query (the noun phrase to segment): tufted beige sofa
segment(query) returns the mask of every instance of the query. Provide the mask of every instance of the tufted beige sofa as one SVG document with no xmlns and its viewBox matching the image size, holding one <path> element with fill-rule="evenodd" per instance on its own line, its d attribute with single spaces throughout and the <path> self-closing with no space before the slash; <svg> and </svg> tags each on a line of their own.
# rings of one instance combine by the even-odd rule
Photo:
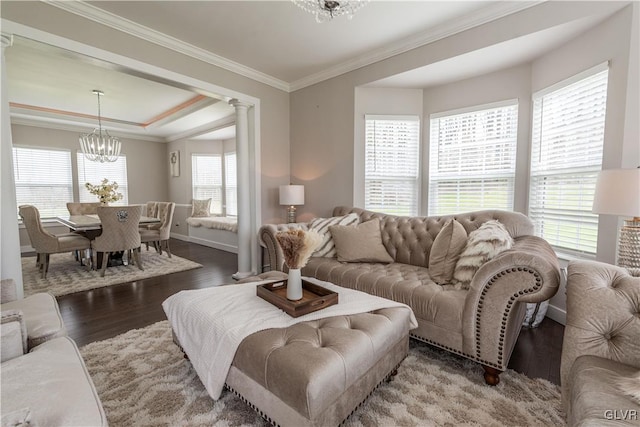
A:
<svg viewBox="0 0 640 427">
<path fill-rule="evenodd" d="M 47 293 L 39 293 L 23 299 L 17 299 L 16 284 L 11 278 L 0 281 L 1 308 L 0 349 L 1 356 L 0 373 L 2 384 L 0 392 L 2 427 L 13 427 L 34 425 L 41 426 L 108 426 L 107 420 L 100 400 L 76 344 L 67 335 L 55 297 Z"/>
<path fill-rule="evenodd" d="M 569 264 L 567 286 L 567 316 L 562 350 L 561 371 L 562 399 L 569 426 L 640 425 L 640 405 L 622 393 L 618 387 L 621 381 L 627 381 L 640 373 L 640 277 L 632 277 L 624 269 L 604 263 L 584 261 L 574 261 Z"/>
<path fill-rule="evenodd" d="M 484 366 L 486 383 L 494 385 L 499 382 L 499 374 L 506 368 L 521 327 L 527 303 L 547 300 L 558 291 L 560 273 L 555 253 L 547 242 L 533 235 L 533 225 L 527 217 L 519 213 L 503 211 L 480 211 L 452 216 L 434 217 L 402 217 L 382 214 L 351 207 L 336 207 L 333 211 L 334 217 L 356 212 L 363 222 L 373 218 L 380 218 L 383 244 L 394 260 L 391 264 L 369 263 L 343 263 L 334 258 L 312 258 L 302 270 L 302 274 L 404 303 L 412 308 L 419 324 L 412 332 L 413 337 L 473 360 Z M 482 266 L 475 275 L 468 290 L 457 290 L 451 285 L 439 286 L 431 280 L 428 270 L 429 255 L 434 239 L 449 218 L 454 218 L 462 224 L 468 233 L 478 228 L 486 221 L 496 219 L 503 223 L 515 241 L 515 246 Z M 308 229 L 307 223 L 263 225 L 259 233 L 271 270 L 285 270 L 282 252 L 275 239 L 276 232 L 291 228 Z"/>
</svg>

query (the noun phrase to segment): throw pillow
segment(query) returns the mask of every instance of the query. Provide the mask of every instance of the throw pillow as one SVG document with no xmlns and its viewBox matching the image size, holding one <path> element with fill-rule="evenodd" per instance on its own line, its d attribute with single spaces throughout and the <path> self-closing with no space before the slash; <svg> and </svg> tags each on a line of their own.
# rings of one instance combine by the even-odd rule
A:
<svg viewBox="0 0 640 427">
<path fill-rule="evenodd" d="M 429 257 L 429 274 L 434 282 L 440 285 L 451 283 L 456 265 L 460 256 L 467 242 L 467 233 L 463 226 L 455 218 L 447 221 L 434 240 Z"/>
<path fill-rule="evenodd" d="M 617 388 L 624 394 L 629 397 L 634 401 L 640 405 L 640 370 L 629 378 L 625 377 L 619 379 L 617 383 Z"/>
<path fill-rule="evenodd" d="M 312 255 L 314 257 L 336 257 L 336 252 L 332 236 L 329 230 L 329 227 L 335 225 L 352 226 L 359 223 L 359 216 L 355 213 L 351 213 L 343 216 L 327 218 L 316 218 L 310 221 L 308 226 L 310 231 L 315 231 L 322 236 L 322 241 L 316 250 Z"/>
<path fill-rule="evenodd" d="M 502 252 L 511 248 L 514 244 L 513 239 L 505 228 L 503 224 L 496 220 L 492 220 L 484 223 L 476 230 L 470 233 L 464 250 L 460 256 L 455 268 L 453 278 L 453 283 L 464 289 L 468 289 L 471 281 L 477 270 L 486 262 L 490 260 Z"/>
<path fill-rule="evenodd" d="M 192 210 L 191 217 L 210 217 L 210 210 L 211 198 L 203 200 L 192 199 Z"/>
<path fill-rule="evenodd" d="M 338 261 L 347 262 L 371 262 L 388 263 L 393 262 L 393 258 L 389 255 L 382 242 L 379 219 L 376 218 L 360 224 L 356 226 L 347 226 L 335 225 L 329 227 L 336 249 Z"/>
</svg>

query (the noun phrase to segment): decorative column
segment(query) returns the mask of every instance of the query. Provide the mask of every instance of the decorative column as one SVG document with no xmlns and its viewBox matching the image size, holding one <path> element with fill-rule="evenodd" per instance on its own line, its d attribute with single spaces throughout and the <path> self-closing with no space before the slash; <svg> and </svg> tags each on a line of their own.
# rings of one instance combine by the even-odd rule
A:
<svg viewBox="0 0 640 427">
<path fill-rule="evenodd" d="M 252 213 L 251 209 L 250 172 L 249 158 L 250 154 L 249 149 L 249 140 L 248 111 L 251 105 L 240 101 L 236 99 L 232 99 L 228 103 L 235 107 L 236 115 L 236 148 L 237 170 L 237 209 L 238 215 L 237 219 L 238 231 L 238 272 L 231 276 L 235 279 L 241 279 L 256 274 L 251 269 L 251 219 Z"/>
<path fill-rule="evenodd" d="M 11 133 L 10 110 L 7 89 L 5 55 L 5 48 L 11 47 L 13 39 L 12 35 L 2 33 L 0 37 L 1 41 L 0 92 L 1 137 L 0 144 L 0 175 L 1 179 L 0 190 L 0 236 L 0 279 L 12 278 L 16 282 L 18 298 L 23 297 L 23 283 L 17 213 L 17 208 L 13 167 L 12 137 Z"/>
</svg>

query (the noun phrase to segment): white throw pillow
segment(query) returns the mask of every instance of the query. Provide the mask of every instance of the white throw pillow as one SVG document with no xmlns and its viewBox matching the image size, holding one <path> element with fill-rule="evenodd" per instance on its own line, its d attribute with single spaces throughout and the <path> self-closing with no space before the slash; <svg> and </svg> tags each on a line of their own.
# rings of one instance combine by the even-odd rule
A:
<svg viewBox="0 0 640 427">
<path fill-rule="evenodd" d="M 335 245 L 328 227 L 335 225 L 354 226 L 360 222 L 358 214 L 352 213 L 343 216 L 327 218 L 315 218 L 309 222 L 309 230 L 317 232 L 322 237 L 322 241 L 316 250 L 312 255 L 312 257 L 327 257 L 331 258 L 336 256 Z"/>
<path fill-rule="evenodd" d="M 476 230 L 469 234 L 465 248 L 459 258 L 454 271 L 453 278 L 453 283 L 464 289 L 468 289 L 471 281 L 477 270 L 485 263 L 501 253 L 511 248 L 514 243 L 513 239 L 502 223 L 496 220 L 492 220 L 484 223 Z"/>
<path fill-rule="evenodd" d="M 210 206 L 212 199 L 210 198 L 202 200 L 194 199 L 192 201 L 192 210 L 191 217 L 210 217 Z"/>
</svg>

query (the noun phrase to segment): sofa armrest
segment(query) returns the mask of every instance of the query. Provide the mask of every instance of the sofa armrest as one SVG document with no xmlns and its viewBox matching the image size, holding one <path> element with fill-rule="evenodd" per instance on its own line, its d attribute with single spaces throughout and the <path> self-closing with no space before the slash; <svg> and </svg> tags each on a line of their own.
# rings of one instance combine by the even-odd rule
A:
<svg viewBox="0 0 640 427">
<path fill-rule="evenodd" d="M 545 240 L 535 236 L 523 236 L 515 239 L 515 244 L 511 249 L 500 254 L 482 266 L 473 277 L 465 303 L 463 315 L 463 347 L 465 352 L 485 362 L 486 365 L 501 370 L 505 370 L 520 331 L 525 311 L 525 303 L 545 301 L 555 295 L 560 285 L 560 270 L 557 258 L 552 248 Z"/>
<path fill-rule="evenodd" d="M 287 224 L 267 224 L 262 226 L 259 230 L 259 237 L 261 245 L 266 248 L 266 253 L 268 260 L 267 264 L 270 271 L 285 271 L 284 257 L 282 250 L 275 237 L 276 233 L 292 229 L 299 229 L 308 230 L 308 223 L 289 223 Z"/>
<path fill-rule="evenodd" d="M 12 279 L 2 279 L 0 282 L 0 303 L 5 303 L 17 300 L 17 289 L 15 281 Z"/>
<path fill-rule="evenodd" d="M 0 345 L 1 349 L 0 354 L 1 363 L 27 353 L 28 348 L 27 337 L 27 331 L 22 312 L 15 309 L 4 310 L 0 314 Z"/>
<path fill-rule="evenodd" d="M 640 368 L 640 277 L 632 277 L 625 269 L 608 264 L 592 261 L 573 261 L 569 263 L 566 289 L 567 295 L 566 324 L 564 332 L 561 366 L 561 379 L 563 403 L 568 395 L 568 379 L 571 368 L 577 358 L 584 355 L 597 356 Z"/>
</svg>

